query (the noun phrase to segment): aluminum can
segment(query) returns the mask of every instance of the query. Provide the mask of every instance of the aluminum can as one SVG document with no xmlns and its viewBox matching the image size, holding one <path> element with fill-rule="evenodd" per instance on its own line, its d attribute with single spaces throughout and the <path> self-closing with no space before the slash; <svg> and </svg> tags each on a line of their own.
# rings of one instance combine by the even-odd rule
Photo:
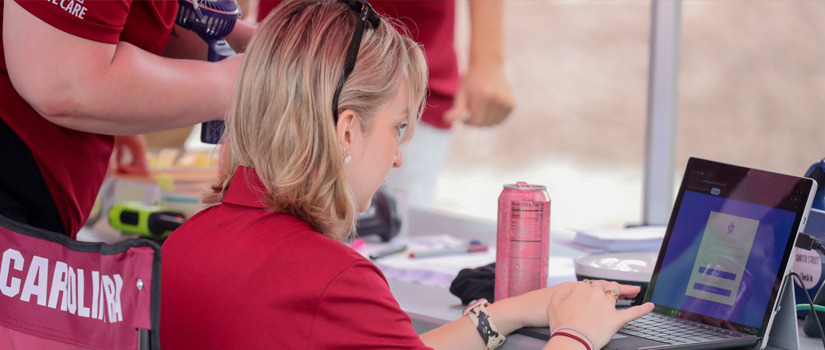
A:
<svg viewBox="0 0 825 350">
<path fill-rule="evenodd" d="M 524 182 L 505 185 L 498 201 L 497 240 L 495 283 L 495 301 L 523 294 L 546 286 L 548 271 L 550 212 L 550 199 L 545 186 L 528 184 Z"/>
</svg>

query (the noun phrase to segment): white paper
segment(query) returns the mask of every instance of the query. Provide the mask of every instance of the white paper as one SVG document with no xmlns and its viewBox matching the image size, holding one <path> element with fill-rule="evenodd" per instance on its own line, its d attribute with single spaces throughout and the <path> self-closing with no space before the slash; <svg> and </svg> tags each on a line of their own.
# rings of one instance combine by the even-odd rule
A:
<svg viewBox="0 0 825 350">
<path fill-rule="evenodd" d="M 367 258 L 371 253 L 400 244 L 407 244 L 406 251 L 371 261 L 381 269 L 386 277 L 395 279 L 445 287 L 449 287 L 453 280 L 461 269 L 480 267 L 495 262 L 495 249 L 491 248 L 484 252 L 465 253 L 421 258 L 410 258 L 409 253 L 419 251 L 466 246 L 469 242 L 447 234 L 410 237 L 400 237 L 395 239 L 390 243 L 367 243 L 358 251 Z"/>
<path fill-rule="evenodd" d="M 577 230 L 573 241 L 569 243 L 588 247 L 610 252 L 631 251 L 659 251 L 666 230 L 666 226 L 640 226 L 624 229 L 599 229 Z"/>
</svg>

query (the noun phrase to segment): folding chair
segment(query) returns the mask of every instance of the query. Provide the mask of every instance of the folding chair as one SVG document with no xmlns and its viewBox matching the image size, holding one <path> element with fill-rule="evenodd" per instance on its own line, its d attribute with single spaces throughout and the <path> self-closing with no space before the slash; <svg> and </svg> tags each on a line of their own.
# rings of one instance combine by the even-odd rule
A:
<svg viewBox="0 0 825 350">
<path fill-rule="evenodd" d="M 159 349 L 160 275 L 160 247 L 154 242 L 143 239 L 130 239 L 113 244 L 81 242 L 71 240 L 66 236 L 15 222 L 0 216 L 0 349 Z"/>
</svg>

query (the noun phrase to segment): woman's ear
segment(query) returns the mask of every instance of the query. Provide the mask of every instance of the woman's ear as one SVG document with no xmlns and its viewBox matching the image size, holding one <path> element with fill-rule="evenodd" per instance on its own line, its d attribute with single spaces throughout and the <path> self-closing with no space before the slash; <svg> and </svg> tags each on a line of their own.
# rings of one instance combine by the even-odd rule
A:
<svg viewBox="0 0 825 350">
<path fill-rule="evenodd" d="M 344 149 L 349 149 L 353 141 L 355 128 L 358 127 L 358 119 L 352 110 L 345 110 L 344 112 L 340 113 L 336 127 L 336 131 L 339 142 Z"/>
</svg>

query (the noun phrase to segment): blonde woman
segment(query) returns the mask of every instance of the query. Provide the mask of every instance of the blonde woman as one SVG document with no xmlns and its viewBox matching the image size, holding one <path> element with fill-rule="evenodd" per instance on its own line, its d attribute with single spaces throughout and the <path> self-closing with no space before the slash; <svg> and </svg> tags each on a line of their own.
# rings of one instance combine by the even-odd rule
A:
<svg viewBox="0 0 825 350">
<path fill-rule="evenodd" d="M 564 327 L 547 345 L 555 349 L 596 349 L 604 345 L 621 325 L 652 310 L 650 304 L 623 311 L 615 310 L 615 297 L 636 295 L 639 289 L 610 282 L 567 283 L 491 304 L 478 304 L 468 315 L 420 336 L 415 333 L 408 316 L 399 308 L 379 268 L 342 243 L 353 231 L 357 211 L 368 209 L 371 198 L 392 167 L 402 166 L 399 145 L 411 137 L 425 102 L 427 72 L 424 57 L 418 45 L 397 31 L 395 22 L 378 16 L 365 1 L 294 0 L 284 2 L 262 22 L 246 51 L 227 128 L 229 140 L 218 180 L 204 200 L 214 205 L 193 217 L 167 240 L 163 247 L 161 343 L 164 349 L 245 349 L 262 348 L 295 349 L 479 349 L 498 347 L 508 334 L 523 326 Z"/>
</svg>

